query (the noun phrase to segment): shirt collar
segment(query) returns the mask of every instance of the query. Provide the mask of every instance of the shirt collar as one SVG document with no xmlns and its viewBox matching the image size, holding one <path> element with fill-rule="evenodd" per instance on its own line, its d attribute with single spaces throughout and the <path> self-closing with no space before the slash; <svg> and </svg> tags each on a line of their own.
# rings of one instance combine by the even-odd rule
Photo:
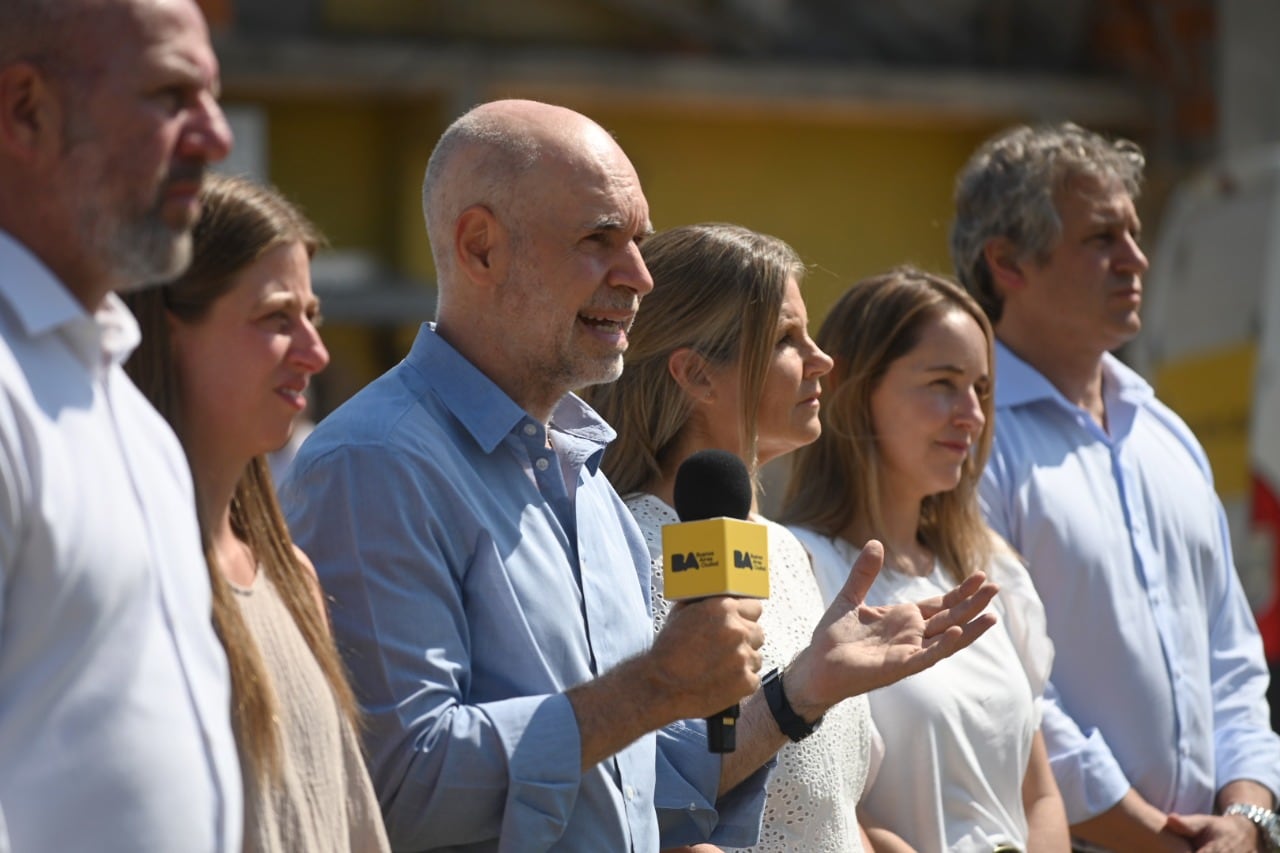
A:
<svg viewBox="0 0 1280 853">
<path fill-rule="evenodd" d="M 1054 401 L 1072 408 L 1076 408 L 1036 369 L 1016 355 L 997 339 L 995 346 L 996 356 L 996 377 L 995 404 L 997 408 L 1012 408 L 1040 401 Z M 1154 396 L 1153 390 L 1146 380 L 1110 353 L 1105 353 L 1102 358 L 1103 388 L 1107 399 L 1118 399 L 1136 405 Z"/>
<path fill-rule="evenodd" d="M 142 339 L 135 319 L 121 300 L 113 293 L 109 293 L 97 311 L 91 316 L 71 293 L 37 257 L 8 233 L 0 229 L 0 299 L 10 307 L 18 324 L 33 339 L 57 330 L 83 363 L 95 370 L 104 366 L 104 362 L 123 364 Z"/>
<path fill-rule="evenodd" d="M 423 323 L 406 361 L 435 392 L 442 403 L 467 430 L 484 452 L 490 453 L 510 434 L 527 423 L 537 422 L 493 382 L 436 332 L 434 323 Z M 568 394 L 557 403 L 551 418 L 551 430 L 593 445 L 601 451 L 615 436 L 614 431 L 594 410 L 574 394 Z M 600 452 L 590 454 L 589 465 L 598 465 Z"/>
</svg>

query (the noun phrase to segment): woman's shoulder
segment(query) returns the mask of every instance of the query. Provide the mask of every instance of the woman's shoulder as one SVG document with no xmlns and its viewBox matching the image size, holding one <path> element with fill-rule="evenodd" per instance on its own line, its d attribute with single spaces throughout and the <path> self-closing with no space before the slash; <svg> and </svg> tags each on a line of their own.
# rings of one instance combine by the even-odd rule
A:
<svg viewBox="0 0 1280 853">
<path fill-rule="evenodd" d="M 634 492 L 623 496 L 623 502 L 648 541 L 657 535 L 664 525 L 675 523 L 679 520 L 674 510 L 657 496 L 646 492 Z"/>
<path fill-rule="evenodd" d="M 992 532 L 992 550 L 986 573 L 988 578 L 999 585 L 1000 590 L 995 600 L 997 610 L 1031 683 L 1034 693 L 1038 696 L 1042 693 L 1050 672 L 1054 655 L 1054 646 L 1047 632 L 1047 621 L 1042 603 L 1022 556 L 998 534 Z"/>
<path fill-rule="evenodd" d="M 312 580 L 318 583 L 317 573 L 313 563 L 307 554 L 295 543 L 290 543 L 295 560 L 298 564 Z"/>
<path fill-rule="evenodd" d="M 990 553 L 988 562 L 984 570 L 989 580 L 1001 585 L 1001 597 L 1008 590 L 1018 597 L 1029 595 L 1036 599 L 1036 605 L 1039 606 L 1039 600 L 1028 572 L 1026 560 L 1007 540 L 993 530 L 988 530 L 990 541 Z"/>
</svg>

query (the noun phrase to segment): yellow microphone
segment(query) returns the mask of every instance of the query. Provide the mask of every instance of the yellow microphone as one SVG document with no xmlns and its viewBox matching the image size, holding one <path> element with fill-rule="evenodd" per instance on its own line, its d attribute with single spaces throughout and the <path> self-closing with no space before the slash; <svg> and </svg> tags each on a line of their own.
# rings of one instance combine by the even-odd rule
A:
<svg viewBox="0 0 1280 853">
<path fill-rule="evenodd" d="M 767 526 L 746 521 L 752 504 L 753 491 L 750 476 L 743 462 L 734 454 L 721 450 L 703 450 L 688 457 L 677 470 L 674 485 L 674 507 L 681 522 L 663 526 L 664 596 L 669 602 L 723 595 L 764 599 L 769 595 Z M 736 749 L 736 722 L 740 711 L 737 704 L 707 719 L 709 751 L 721 753 Z"/>
</svg>

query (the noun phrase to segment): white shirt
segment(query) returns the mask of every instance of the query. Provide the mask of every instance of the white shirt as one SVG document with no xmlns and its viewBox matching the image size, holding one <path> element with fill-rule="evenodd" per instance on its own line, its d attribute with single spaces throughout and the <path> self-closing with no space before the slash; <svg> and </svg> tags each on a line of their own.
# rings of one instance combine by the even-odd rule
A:
<svg viewBox="0 0 1280 853">
<path fill-rule="evenodd" d="M 229 718 L 229 685 L 225 657 L 212 629 L 210 590 L 195 517 L 192 484 L 184 455 L 173 433 L 127 378 L 120 366 L 139 340 L 137 324 L 114 294 L 92 318 L 38 260 L 4 232 L 0 232 L 0 804 L 14 851 L 234 851 L 240 845 L 241 800 L 238 764 Z"/>
<path fill-rule="evenodd" d="M 992 606 L 1000 622 L 968 648 L 920 673 L 870 693 L 871 713 L 883 747 L 873 751 L 867 789 L 860 806 L 869 821 L 898 834 L 919 853 L 989 853 L 997 844 L 1008 843 L 1027 849 L 1028 825 L 1022 798 L 1022 786 L 1040 719 L 1039 702 L 1053 659 L 1053 647 L 1045 633 L 1044 613 L 1025 571 L 1010 553 L 998 553 L 987 568 L 988 577 L 1002 587 Z M 946 593 L 954 584 L 939 565 L 927 577 L 910 576 L 885 566 L 868 593 L 866 603 L 873 606 L 912 602 Z M 827 601 L 838 593 L 859 550 L 849 543 L 800 528 L 791 529 L 813 556 L 815 573 Z"/>
<path fill-rule="evenodd" d="M 1226 523 L 1203 451 L 1185 424 L 1155 398 L 1149 385 L 1115 358 L 1103 358 L 1103 388 L 1109 431 L 1102 430 L 1085 411 L 1067 401 L 1042 375 L 1001 345 L 997 347 L 995 442 L 981 488 L 988 521 L 1026 558 L 1058 653 L 1046 698 L 1043 734 L 1070 823 L 1077 823 L 1113 807 L 1131 786 L 1159 810 L 1212 814 L 1215 792 L 1229 780 L 1252 779 L 1280 792 L 1280 737 L 1271 731 L 1265 694 L 1268 678 L 1260 638 L 1233 564 Z"/>
<path fill-rule="evenodd" d="M 849 698 L 828 711 L 818 731 L 799 743 L 787 743 L 778 754 L 778 766 L 768 786 L 759 842 L 750 849 L 759 853 L 861 853 L 862 848 L 855 809 L 864 787 L 871 753 L 871 725 L 866 695 Z M 759 622 L 765 633 L 763 671 L 785 667 L 808 643 L 826 608 L 805 551 L 785 527 L 767 521 L 770 593 Z M 652 596 L 655 628 L 661 628 L 673 604 L 663 597 L 662 527 L 679 521 L 674 509 L 655 496 L 641 493 L 628 496 L 625 501 L 638 522 L 650 551 L 653 571 Z"/>
</svg>

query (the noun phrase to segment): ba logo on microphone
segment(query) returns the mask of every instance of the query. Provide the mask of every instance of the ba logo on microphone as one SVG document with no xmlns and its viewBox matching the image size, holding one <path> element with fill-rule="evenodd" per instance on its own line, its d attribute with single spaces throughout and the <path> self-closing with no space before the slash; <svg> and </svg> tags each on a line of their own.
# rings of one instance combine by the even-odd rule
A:
<svg viewBox="0 0 1280 853">
<path fill-rule="evenodd" d="M 759 565 L 763 565 L 763 560 L 758 556 L 749 553 L 751 552 L 734 549 L 733 565 L 735 569 L 752 569 Z"/>
<path fill-rule="evenodd" d="M 689 551 L 687 554 L 676 553 L 672 555 L 672 565 L 671 570 L 674 572 L 680 572 L 692 569 L 696 570 L 701 567 L 694 553 Z"/>
</svg>

